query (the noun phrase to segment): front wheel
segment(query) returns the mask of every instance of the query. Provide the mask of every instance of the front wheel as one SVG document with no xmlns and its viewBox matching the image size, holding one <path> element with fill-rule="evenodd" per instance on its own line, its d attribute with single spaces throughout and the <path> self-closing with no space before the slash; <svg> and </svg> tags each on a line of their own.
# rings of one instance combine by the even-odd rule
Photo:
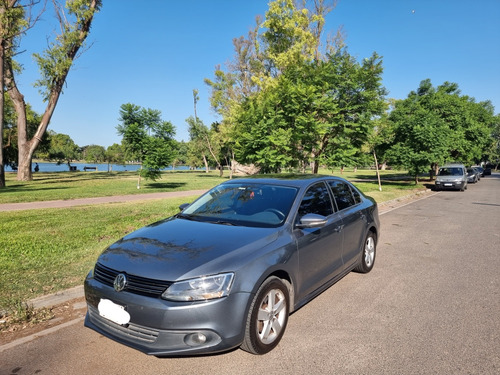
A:
<svg viewBox="0 0 500 375">
<path fill-rule="evenodd" d="M 373 267 L 375 261 L 376 251 L 376 244 L 375 235 L 373 232 L 369 232 L 365 240 L 363 248 L 358 266 L 355 269 L 356 272 L 367 273 L 371 271 Z"/>
<path fill-rule="evenodd" d="M 255 296 L 251 304 L 248 314 L 245 333 L 245 337 L 241 347 L 245 351 L 255 354 L 266 354 L 277 346 L 283 335 L 288 321 L 290 299 L 288 289 L 281 279 L 274 277 L 270 277 L 260 287 Z"/>
</svg>

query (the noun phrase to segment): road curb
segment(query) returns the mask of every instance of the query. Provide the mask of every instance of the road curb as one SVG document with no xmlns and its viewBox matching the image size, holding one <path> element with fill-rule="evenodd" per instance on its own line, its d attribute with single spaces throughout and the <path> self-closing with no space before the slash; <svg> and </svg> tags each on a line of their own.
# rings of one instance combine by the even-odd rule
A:
<svg viewBox="0 0 500 375">
<path fill-rule="evenodd" d="M 28 306 L 31 306 L 36 309 L 46 308 L 61 304 L 71 300 L 79 298 L 84 296 L 84 290 L 83 285 L 74 287 L 48 295 L 38 297 L 28 301 Z"/>
</svg>

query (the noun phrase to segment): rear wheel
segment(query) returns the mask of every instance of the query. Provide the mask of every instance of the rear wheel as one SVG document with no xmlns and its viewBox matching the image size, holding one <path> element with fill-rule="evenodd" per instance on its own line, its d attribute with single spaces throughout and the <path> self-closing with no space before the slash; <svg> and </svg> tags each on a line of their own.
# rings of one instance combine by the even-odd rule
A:
<svg viewBox="0 0 500 375">
<path fill-rule="evenodd" d="M 366 273 L 370 272 L 373 267 L 375 261 L 376 251 L 376 244 L 375 235 L 373 232 L 369 232 L 366 237 L 358 266 L 354 270 L 361 273 Z"/>
<path fill-rule="evenodd" d="M 290 299 L 288 289 L 284 283 L 278 277 L 270 277 L 260 287 L 256 294 L 249 309 L 246 326 L 245 337 L 241 347 L 245 351 L 255 354 L 263 354 L 267 353 L 276 347 L 284 334 L 288 320 Z"/>
</svg>

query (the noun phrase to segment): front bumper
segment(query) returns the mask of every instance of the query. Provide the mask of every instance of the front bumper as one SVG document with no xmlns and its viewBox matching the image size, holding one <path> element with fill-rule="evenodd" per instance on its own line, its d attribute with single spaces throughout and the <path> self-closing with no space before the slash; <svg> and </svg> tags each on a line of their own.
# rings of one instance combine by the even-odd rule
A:
<svg viewBox="0 0 500 375">
<path fill-rule="evenodd" d="M 435 183 L 435 189 L 438 190 L 443 190 L 447 189 L 452 190 L 461 190 L 465 188 L 466 182 L 446 181 L 441 182 L 437 181 Z"/>
<path fill-rule="evenodd" d="M 123 292 L 117 292 L 112 288 L 104 285 L 89 277 L 85 282 L 85 293 L 88 309 L 84 325 L 113 340 L 136 349 L 150 355 L 163 356 L 173 356 L 203 354 L 220 352 L 239 346 L 243 340 L 246 322 L 247 306 L 251 295 L 247 293 L 235 293 L 221 299 L 203 302 L 192 303 L 188 302 L 179 303 Z M 103 317 L 99 313 L 97 306 L 101 299 L 108 299 L 121 306 L 130 314 L 130 323 L 123 325 L 117 324 Z"/>
</svg>

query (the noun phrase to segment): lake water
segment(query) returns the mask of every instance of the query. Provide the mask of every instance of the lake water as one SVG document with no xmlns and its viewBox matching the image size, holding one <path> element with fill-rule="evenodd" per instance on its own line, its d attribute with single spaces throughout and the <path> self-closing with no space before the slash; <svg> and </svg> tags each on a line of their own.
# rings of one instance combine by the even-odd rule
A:
<svg viewBox="0 0 500 375">
<path fill-rule="evenodd" d="M 68 172 L 69 168 L 67 164 L 62 164 L 42 162 L 38 164 L 39 168 L 39 172 Z M 84 167 L 88 167 L 97 168 L 96 171 L 107 172 L 108 170 L 108 164 L 90 163 L 71 163 L 72 167 L 76 167 L 77 171 L 85 171 Z M 118 171 L 137 171 L 140 167 L 140 165 L 132 164 L 128 165 L 110 164 L 111 171 L 117 172 Z M 189 170 L 189 166 L 176 166 L 175 169 L 176 170 Z M 9 166 L 5 166 L 5 172 L 14 172 Z M 174 170 L 171 166 L 169 167 L 162 170 Z M 33 171 L 37 163 L 33 163 L 32 167 Z M 87 171 L 95 171 L 91 169 Z"/>
</svg>

